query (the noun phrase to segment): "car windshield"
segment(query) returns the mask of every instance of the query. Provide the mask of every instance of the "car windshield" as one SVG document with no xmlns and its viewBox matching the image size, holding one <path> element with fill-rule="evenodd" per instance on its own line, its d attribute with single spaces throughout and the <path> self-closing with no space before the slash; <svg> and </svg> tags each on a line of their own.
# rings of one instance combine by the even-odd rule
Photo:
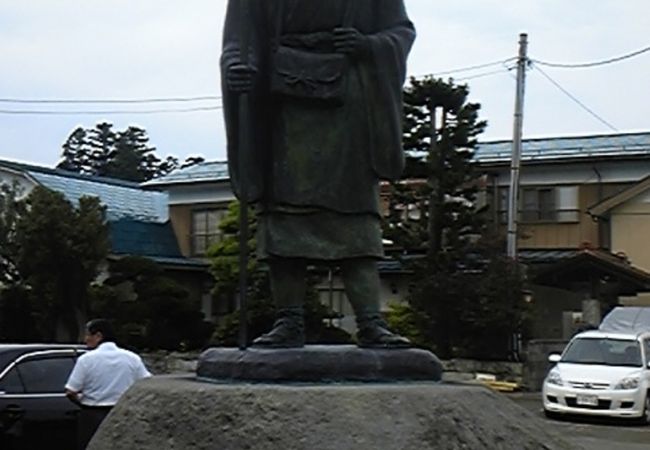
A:
<svg viewBox="0 0 650 450">
<path fill-rule="evenodd" d="M 560 361 L 562 362 L 584 364 L 593 364 L 613 366 L 623 366 L 638 367 L 642 366 L 640 347 L 638 341 L 620 339 L 598 338 L 578 338 L 572 341 Z"/>
</svg>

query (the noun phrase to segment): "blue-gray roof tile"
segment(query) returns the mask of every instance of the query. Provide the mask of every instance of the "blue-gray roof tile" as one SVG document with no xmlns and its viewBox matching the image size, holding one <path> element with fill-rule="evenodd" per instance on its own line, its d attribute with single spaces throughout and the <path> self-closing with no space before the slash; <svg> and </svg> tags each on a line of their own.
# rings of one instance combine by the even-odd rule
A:
<svg viewBox="0 0 650 450">
<path fill-rule="evenodd" d="M 634 157 L 650 155 L 650 132 L 640 132 L 638 133 L 621 133 L 609 135 L 599 135 L 572 137 L 524 139 L 522 143 L 522 152 L 521 159 L 528 162 L 557 160 L 612 157 Z M 512 141 L 483 142 L 478 144 L 474 157 L 477 162 L 485 164 L 492 163 L 504 163 L 510 161 L 512 150 Z"/>
<path fill-rule="evenodd" d="M 115 221 L 109 222 L 109 238 L 111 242 L 112 253 L 119 254 L 125 254 L 152 257 L 183 258 L 180 251 L 170 222 L 164 223 L 153 223 L 127 219 L 122 219 Z"/>
<path fill-rule="evenodd" d="M 108 221 L 124 218 L 131 218 L 153 222 L 162 223 L 168 221 L 168 197 L 166 193 L 142 190 L 137 184 L 125 183 L 115 183 L 94 177 L 68 176 L 66 172 L 54 173 L 48 173 L 30 170 L 28 174 L 38 182 L 48 188 L 63 193 L 68 200 L 76 204 L 81 196 L 93 196 L 98 197 L 101 203 L 106 207 Z"/>
<path fill-rule="evenodd" d="M 141 185 L 148 187 L 156 187 L 173 184 L 191 183 L 200 182 L 206 182 L 225 181 L 229 179 L 227 162 L 219 161 L 210 161 L 201 163 L 182 169 L 177 169 L 162 177 L 147 181 Z"/>
</svg>

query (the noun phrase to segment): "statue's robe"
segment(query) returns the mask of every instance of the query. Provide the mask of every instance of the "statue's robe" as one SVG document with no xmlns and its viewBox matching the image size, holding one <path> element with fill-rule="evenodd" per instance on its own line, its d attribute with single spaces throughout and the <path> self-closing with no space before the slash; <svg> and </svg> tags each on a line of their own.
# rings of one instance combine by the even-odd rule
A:
<svg viewBox="0 0 650 450">
<path fill-rule="evenodd" d="M 222 71 L 224 111 L 228 136 L 228 155 L 230 175 L 235 194 L 239 196 L 241 183 L 247 183 L 249 200 L 258 206 L 258 252 L 260 256 L 296 257 L 317 260 L 337 260 L 356 257 L 381 257 L 383 253 L 380 225 L 379 179 L 397 179 L 403 170 L 404 160 L 402 145 L 402 89 L 406 73 L 406 60 L 415 35 L 414 27 L 408 18 L 402 0 L 250 0 L 250 12 L 246 26 L 251 38 L 250 61 L 257 71 L 252 92 L 249 96 L 251 115 L 249 122 L 252 144 L 248 152 L 241 151 L 238 144 L 240 121 L 237 96 L 228 91 L 225 80 L 227 68 L 239 61 L 240 0 L 229 0 L 221 61 Z M 319 32 L 315 51 L 334 51 L 330 31 L 343 25 L 349 2 L 354 2 L 351 25 L 369 38 L 369 50 L 362 55 L 350 59 L 345 100 L 342 106 L 326 106 L 272 96 L 269 91 L 270 60 L 279 22 L 282 35 L 302 36 Z M 244 158 L 244 169 L 240 171 L 240 158 Z M 284 3 L 278 15 L 279 1 Z"/>
</svg>

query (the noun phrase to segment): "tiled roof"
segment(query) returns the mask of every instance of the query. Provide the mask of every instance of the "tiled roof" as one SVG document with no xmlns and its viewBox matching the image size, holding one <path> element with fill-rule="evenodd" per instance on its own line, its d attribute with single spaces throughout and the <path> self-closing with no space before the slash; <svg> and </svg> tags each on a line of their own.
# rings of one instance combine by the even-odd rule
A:
<svg viewBox="0 0 650 450">
<path fill-rule="evenodd" d="M 642 132 L 638 133 L 622 133 L 607 135 L 599 135 L 570 137 L 523 139 L 521 160 L 527 162 L 589 158 L 650 156 L 650 132 Z M 475 161 L 485 164 L 510 162 L 512 150 L 512 141 L 483 142 L 478 144 L 474 157 Z"/>
<path fill-rule="evenodd" d="M 9 161 L 0 160 L 0 166 L 23 172 L 45 187 L 63 193 L 66 198 L 76 205 L 80 197 L 85 195 L 98 197 L 103 205 L 107 207 L 107 220 L 112 221 L 124 218 L 131 218 L 150 222 L 163 223 L 168 220 L 168 195 L 162 192 L 143 190 L 138 183 L 108 178 L 89 176 L 58 169 L 54 169 Z"/>
<path fill-rule="evenodd" d="M 144 256 L 151 257 L 182 258 L 170 221 L 165 223 L 151 223 L 128 219 L 122 219 L 115 221 L 109 222 L 109 237 L 111 244 L 112 253 Z"/>
<path fill-rule="evenodd" d="M 165 176 L 147 181 L 141 185 L 145 187 L 157 187 L 175 184 L 202 182 L 227 181 L 229 177 L 227 162 L 221 161 L 210 161 L 201 163 L 182 169 L 177 169 Z"/>
</svg>

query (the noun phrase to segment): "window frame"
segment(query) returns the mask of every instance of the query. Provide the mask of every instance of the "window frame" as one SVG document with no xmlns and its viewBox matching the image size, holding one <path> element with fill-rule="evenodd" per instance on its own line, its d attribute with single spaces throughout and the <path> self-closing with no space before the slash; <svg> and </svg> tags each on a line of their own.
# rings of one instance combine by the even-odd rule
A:
<svg viewBox="0 0 650 450">
<path fill-rule="evenodd" d="M 202 257 L 206 255 L 209 247 L 213 244 L 222 240 L 225 234 L 219 228 L 219 224 L 223 219 L 227 213 L 227 208 L 221 207 L 214 207 L 212 208 L 206 208 L 194 209 L 191 211 L 190 230 L 190 250 L 192 255 Z M 210 230 L 210 213 L 217 213 L 217 221 L 214 230 Z M 197 231 L 198 216 L 205 213 L 205 218 L 201 220 L 204 227 L 201 231 Z M 200 245 L 198 239 L 202 239 L 203 241 Z"/>
<path fill-rule="evenodd" d="M 81 348 L 72 348 L 68 349 L 38 350 L 25 353 L 17 357 L 0 372 L 0 381 L 11 371 L 15 369 L 23 387 L 24 392 L 20 393 L 6 393 L 0 390 L 0 398 L 4 399 L 37 398 L 43 398 L 64 397 L 65 393 L 62 386 L 60 392 L 31 393 L 27 392 L 26 386 L 19 369 L 20 364 L 31 360 L 63 358 L 72 358 L 76 363 L 76 359 L 87 351 Z"/>
<path fill-rule="evenodd" d="M 522 224 L 576 224 L 580 223 L 579 193 L 579 186 L 573 185 L 546 185 L 542 186 L 524 186 L 519 188 L 520 190 L 517 221 Z M 508 203 L 509 187 L 501 187 L 498 191 L 497 216 L 501 224 L 507 223 Z M 561 190 L 566 188 L 575 189 L 575 207 L 563 207 L 561 200 Z M 526 196 L 532 193 L 534 196 L 532 202 L 528 202 Z M 527 203 L 534 207 L 527 207 Z M 541 197 L 546 195 L 546 199 Z"/>
</svg>

